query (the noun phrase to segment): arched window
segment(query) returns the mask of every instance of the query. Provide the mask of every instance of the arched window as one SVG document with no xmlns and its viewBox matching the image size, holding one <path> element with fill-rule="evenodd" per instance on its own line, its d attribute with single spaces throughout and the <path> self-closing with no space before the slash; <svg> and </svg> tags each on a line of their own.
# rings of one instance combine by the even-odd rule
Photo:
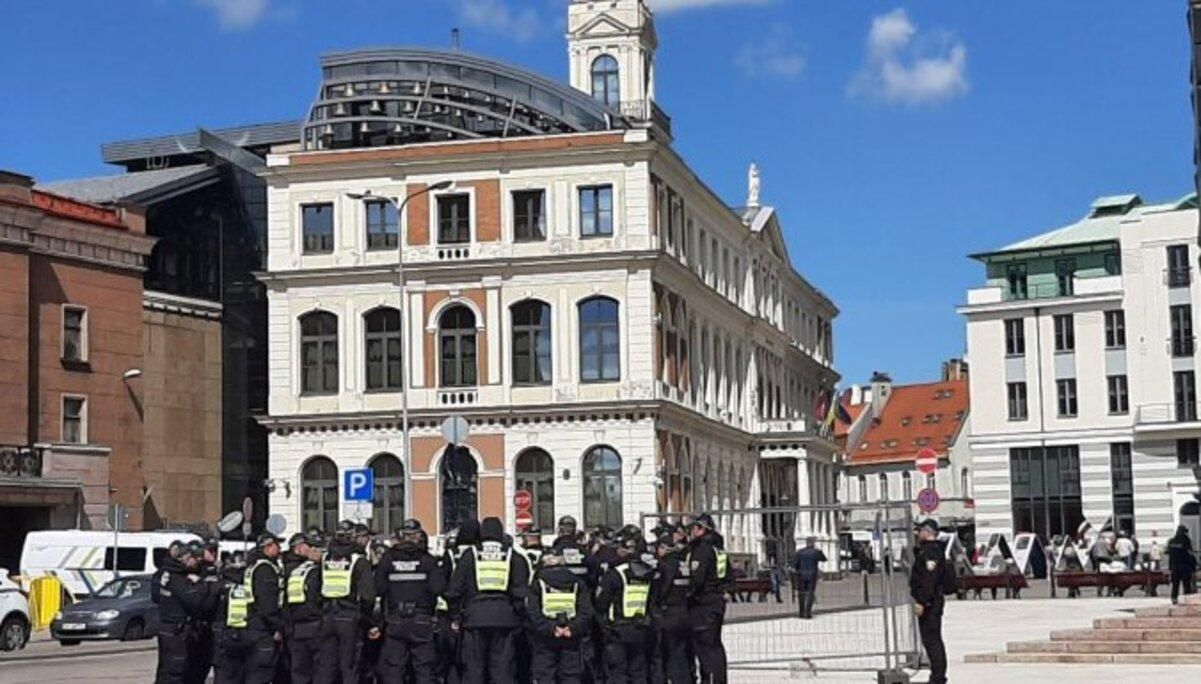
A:
<svg viewBox="0 0 1201 684">
<path fill-rule="evenodd" d="M 458 305 L 449 308 L 440 315 L 439 322 L 440 356 L 441 360 L 441 387 L 468 387 L 477 385 L 477 341 L 476 320 L 473 312 L 465 306 Z"/>
<path fill-rule="evenodd" d="M 405 498 L 403 466 L 398 458 L 392 454 L 385 453 L 375 456 L 370 463 L 373 474 L 374 485 L 373 500 L 373 528 L 380 532 L 394 532 L 399 529 L 404 519 L 404 502 Z"/>
<path fill-rule="evenodd" d="M 364 318 L 365 332 L 366 390 L 371 391 L 399 390 L 403 389 L 402 366 L 401 314 L 399 310 L 391 308 L 379 308 L 367 313 Z"/>
<path fill-rule="evenodd" d="M 891 496 L 890 495 L 889 481 L 886 473 L 880 473 L 879 475 L 880 499 L 885 500 L 890 500 Z"/>
<path fill-rule="evenodd" d="M 468 448 L 454 445 L 447 447 L 439 469 L 442 504 L 442 531 L 446 532 L 458 526 L 464 521 L 478 518 L 478 467 Z"/>
<path fill-rule="evenodd" d="M 301 390 L 303 394 L 335 394 L 338 390 L 338 344 L 337 317 L 332 313 L 317 311 L 300 316 L 301 340 Z"/>
<path fill-rule="evenodd" d="M 617 106 L 620 102 L 619 69 L 617 60 L 609 55 L 603 55 L 595 59 L 592 65 L 592 96 L 599 101 L 610 106 Z"/>
<path fill-rule="evenodd" d="M 540 301 L 531 300 L 517 303 L 511 308 L 512 330 L 512 364 L 514 384 L 529 385 L 549 384 L 552 379 L 552 361 L 551 310 L 549 305 Z"/>
<path fill-rule="evenodd" d="M 304 529 L 316 528 L 327 531 L 336 528 L 339 514 L 338 470 L 335 464 L 328 458 L 321 456 L 312 459 L 304 466 L 301 476 L 302 525 Z"/>
<path fill-rule="evenodd" d="M 581 378 L 583 382 L 616 381 L 620 379 L 620 329 L 618 315 L 618 304 L 615 300 L 605 297 L 595 297 L 581 302 L 579 306 L 580 335 Z"/>
<path fill-rule="evenodd" d="M 517 490 L 523 490 L 530 493 L 532 500 L 531 508 L 534 520 L 534 525 L 545 530 L 553 529 L 555 525 L 554 494 L 554 465 L 551 456 L 543 450 L 536 448 L 525 450 L 518 458 L 515 465 L 515 485 Z"/>
<path fill-rule="evenodd" d="M 617 452 L 607 446 L 599 446 L 591 449 L 585 456 L 583 462 L 584 504 L 583 520 L 586 529 L 604 525 L 616 529 L 622 527 L 622 486 L 621 459 Z"/>
<path fill-rule="evenodd" d="M 913 494 L 912 479 L 909 472 L 902 472 L 903 496 L 906 501 L 912 501 L 914 497 Z"/>
</svg>

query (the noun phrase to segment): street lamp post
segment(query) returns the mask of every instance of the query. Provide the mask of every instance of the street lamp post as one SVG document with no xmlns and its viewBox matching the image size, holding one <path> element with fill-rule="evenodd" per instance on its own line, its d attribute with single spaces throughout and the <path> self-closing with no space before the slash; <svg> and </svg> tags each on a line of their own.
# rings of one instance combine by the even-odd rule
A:
<svg viewBox="0 0 1201 684">
<path fill-rule="evenodd" d="M 408 404 L 410 385 L 410 375 L 409 340 L 407 336 L 409 311 L 406 299 L 404 271 L 404 257 L 405 237 L 403 227 L 403 212 L 408 202 L 419 196 L 452 188 L 454 183 L 448 180 L 432 184 L 399 200 L 395 197 L 376 195 L 369 190 L 359 193 L 346 193 L 347 198 L 365 203 L 369 201 L 386 201 L 395 211 L 398 237 L 397 256 L 397 276 L 400 300 L 401 376 L 401 424 L 404 454 L 404 519 L 412 519 L 412 467 L 410 425 L 408 417 Z M 387 363 L 387 350 L 385 346 L 383 362 Z"/>
</svg>

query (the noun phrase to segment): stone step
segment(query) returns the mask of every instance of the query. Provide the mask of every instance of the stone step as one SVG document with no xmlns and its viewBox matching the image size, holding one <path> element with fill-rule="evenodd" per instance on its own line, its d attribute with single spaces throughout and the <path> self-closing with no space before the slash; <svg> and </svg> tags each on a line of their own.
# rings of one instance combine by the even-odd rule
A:
<svg viewBox="0 0 1201 684">
<path fill-rule="evenodd" d="M 1071 629 L 1051 631 L 1051 641 L 1140 641 L 1144 642 L 1167 641 L 1201 641 L 1201 629 L 1151 630 L 1129 629 Z"/>
<path fill-rule="evenodd" d="M 1180 604 L 1187 605 L 1201 605 L 1201 594 L 1191 594 L 1179 597 Z"/>
<path fill-rule="evenodd" d="M 1201 654 L 1201 641 L 1155 641 L 1149 642 L 1127 641 L 1051 641 L 1047 642 L 1012 642 L 1007 645 L 1007 652 L 1011 654 L 1020 653 L 1063 653 L 1116 655 L 1121 654 Z"/>
<path fill-rule="evenodd" d="M 1139 608 L 1135 610 L 1135 616 L 1140 618 L 1149 617 L 1201 617 L 1201 605 L 1178 605 L 1174 606 L 1169 605 L 1165 606 L 1160 606 L 1144 608 Z"/>
<path fill-rule="evenodd" d="M 1125 618 L 1120 617 L 1116 618 L 1102 618 L 1094 620 L 1093 627 L 1097 629 L 1129 629 L 1152 630 L 1187 629 L 1201 629 L 1201 617 L 1135 617 Z"/>
<path fill-rule="evenodd" d="M 1113 663 L 1119 664 L 1166 665 L 1201 665 L 1201 654 L 1107 654 L 1085 653 L 991 653 L 965 655 L 965 663 L 1039 664 L 1083 664 L 1092 665 Z"/>
</svg>

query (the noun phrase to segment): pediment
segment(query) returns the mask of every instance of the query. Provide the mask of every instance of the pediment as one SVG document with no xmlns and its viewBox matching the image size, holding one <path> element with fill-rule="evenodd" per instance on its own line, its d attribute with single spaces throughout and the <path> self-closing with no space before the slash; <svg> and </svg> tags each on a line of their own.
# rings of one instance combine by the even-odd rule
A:
<svg viewBox="0 0 1201 684">
<path fill-rule="evenodd" d="M 636 30 L 619 21 L 610 15 L 602 13 L 579 27 L 571 36 L 576 39 L 599 37 L 628 36 Z"/>
</svg>

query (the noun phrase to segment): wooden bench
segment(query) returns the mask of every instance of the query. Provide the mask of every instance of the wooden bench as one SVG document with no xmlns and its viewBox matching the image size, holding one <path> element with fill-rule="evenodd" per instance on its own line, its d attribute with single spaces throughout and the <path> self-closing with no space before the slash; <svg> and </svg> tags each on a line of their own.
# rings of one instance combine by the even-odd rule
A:
<svg viewBox="0 0 1201 684">
<path fill-rule="evenodd" d="M 1165 571 L 1138 570 L 1115 573 L 1093 572 L 1064 572 L 1053 575 L 1056 587 L 1069 589 L 1069 597 L 1077 596 L 1081 587 L 1097 587 L 1099 596 L 1104 588 L 1119 596 L 1124 595 L 1125 591 L 1133 587 L 1141 587 L 1149 595 L 1154 594 L 1157 586 L 1169 584 L 1169 574 Z"/>
<path fill-rule="evenodd" d="M 733 586 L 727 590 L 733 602 L 750 602 L 753 594 L 759 594 L 759 601 L 765 601 L 766 597 L 772 594 L 772 584 L 770 578 L 753 578 L 745 577 L 743 578 L 737 578 Z"/>
<path fill-rule="evenodd" d="M 997 574 L 993 575 L 962 575 L 957 578 L 957 592 L 960 598 L 966 597 L 968 591 L 972 591 L 975 598 L 981 598 L 984 589 L 990 590 L 992 598 L 996 600 L 998 589 L 1005 589 L 1007 597 L 1020 598 L 1020 591 L 1028 586 L 1025 576 L 1021 574 Z"/>
</svg>

